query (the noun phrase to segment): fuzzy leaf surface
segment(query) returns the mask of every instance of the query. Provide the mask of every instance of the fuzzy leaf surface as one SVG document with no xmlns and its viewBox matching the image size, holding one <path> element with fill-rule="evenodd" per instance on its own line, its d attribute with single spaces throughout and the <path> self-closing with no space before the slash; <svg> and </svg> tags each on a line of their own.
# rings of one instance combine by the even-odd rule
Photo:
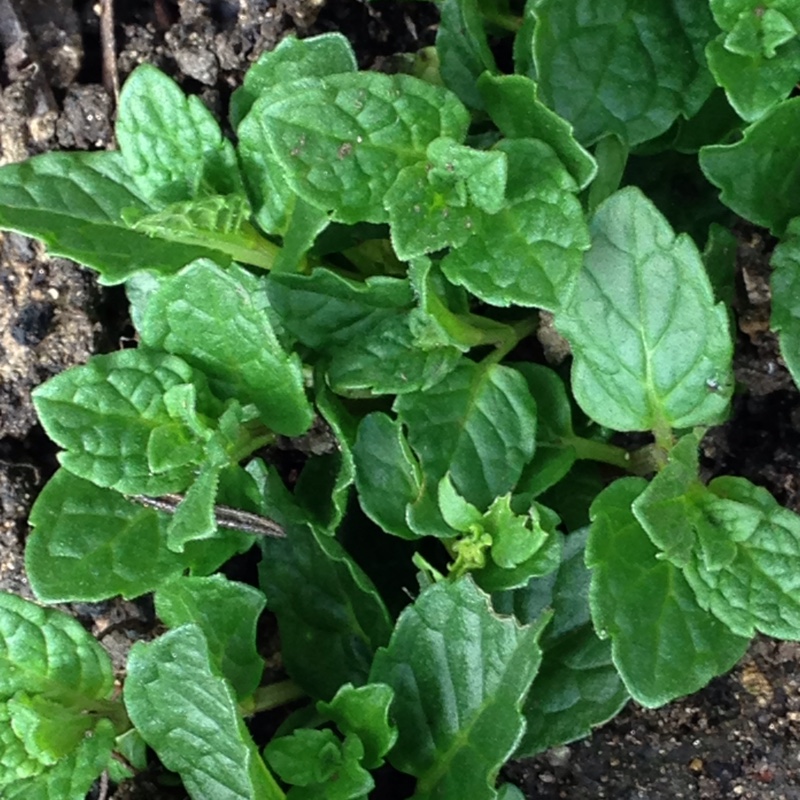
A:
<svg viewBox="0 0 800 800">
<path fill-rule="evenodd" d="M 699 252 L 687 234 L 675 235 L 665 218 L 638 189 L 630 187 L 617 192 L 600 205 L 591 224 L 592 244 L 570 306 L 556 318 L 559 331 L 569 340 L 575 356 L 572 369 L 573 391 L 580 406 L 592 419 L 617 431 L 688 427 L 718 421 L 726 411 L 733 384 L 731 369 L 732 345 L 727 314 L 722 304 L 717 305 Z"/>
<path fill-rule="evenodd" d="M 613 660 L 632 696 L 645 707 L 656 707 L 705 686 L 712 678 L 729 670 L 743 656 L 750 638 L 737 635 L 699 603 L 692 588 L 678 567 L 662 557 L 630 508 L 648 484 L 643 479 L 625 478 L 616 481 L 601 493 L 592 505 L 592 523 L 586 553 L 586 565 L 593 570 L 590 597 L 593 623 L 601 638 L 611 637 Z"/>
<path fill-rule="evenodd" d="M 500 767 L 514 750 L 525 726 L 519 708 L 539 666 L 541 654 L 537 642 L 541 629 L 533 625 L 522 627 L 513 619 L 500 617 L 491 610 L 488 597 L 467 577 L 453 583 L 441 582 L 428 588 L 401 614 L 388 646 L 377 652 L 369 680 L 388 684 L 396 691 L 393 712 L 399 728 L 399 738 L 389 757 L 395 767 L 418 778 L 415 800 L 439 797 L 468 797 L 478 800 L 495 800 L 494 782 Z"/>
<path fill-rule="evenodd" d="M 218 396 L 235 397 L 243 403 L 253 402 L 259 409 L 262 421 L 275 432 L 295 437 L 305 432 L 312 422 L 313 412 L 305 394 L 301 362 L 298 355 L 285 352 L 274 332 L 265 308 L 268 302 L 262 283 L 244 270 L 237 267 L 224 271 L 211 261 L 202 260 L 191 264 L 172 279 L 164 279 L 150 296 L 140 329 L 142 339 L 148 346 L 178 355 L 206 375 Z"/>
<path fill-rule="evenodd" d="M 135 643 L 128 660 L 124 697 L 129 716 L 147 743 L 154 749 L 165 766 L 180 775 L 190 795 L 218 800 L 284 800 L 284 795 L 262 761 L 240 715 L 232 688 L 214 667 L 205 637 L 197 625 L 189 624 L 171 631 L 151 643 Z"/>
<path fill-rule="evenodd" d="M 544 0 L 535 7 L 534 54 L 535 72 L 544 102 L 574 126 L 576 136 L 583 145 L 591 145 L 610 132 L 632 146 L 656 137 L 668 129 L 679 115 L 690 117 L 697 112 L 715 85 L 705 63 L 704 46 L 719 32 L 707 4 L 684 0 L 656 0 L 643 7 L 634 0 L 624 0 L 587 9 L 579 0 Z"/>
<path fill-rule="evenodd" d="M 259 685 L 265 663 L 256 650 L 256 624 L 267 602 L 263 593 L 243 583 L 229 580 L 219 573 L 209 577 L 179 577 L 159 587 L 155 597 L 156 611 L 159 617 L 170 629 L 191 623 L 197 624 L 204 633 L 212 662 L 231 685 L 240 700 L 251 695 Z"/>
</svg>

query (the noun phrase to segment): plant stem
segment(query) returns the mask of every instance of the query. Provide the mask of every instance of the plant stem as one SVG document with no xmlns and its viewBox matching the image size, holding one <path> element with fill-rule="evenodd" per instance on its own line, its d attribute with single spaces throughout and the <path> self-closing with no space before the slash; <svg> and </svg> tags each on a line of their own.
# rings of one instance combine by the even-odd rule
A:
<svg viewBox="0 0 800 800">
<path fill-rule="evenodd" d="M 240 706 L 242 713 L 247 716 L 282 706 L 307 696 L 301 688 L 291 680 L 286 680 L 258 688 L 252 697 Z"/>
<path fill-rule="evenodd" d="M 609 464 L 617 467 L 630 474 L 644 477 L 660 470 L 663 465 L 663 450 L 658 443 L 650 444 L 633 451 L 628 451 L 621 447 L 602 442 L 576 436 L 562 441 L 563 446 L 570 446 L 574 448 L 577 460 L 591 460 Z"/>
<path fill-rule="evenodd" d="M 533 334 L 536 330 L 538 326 L 538 316 L 532 316 L 516 323 L 511 326 L 509 334 L 505 339 L 497 344 L 496 350 L 484 358 L 481 363 L 489 365 L 498 363 L 524 339 Z"/>
</svg>

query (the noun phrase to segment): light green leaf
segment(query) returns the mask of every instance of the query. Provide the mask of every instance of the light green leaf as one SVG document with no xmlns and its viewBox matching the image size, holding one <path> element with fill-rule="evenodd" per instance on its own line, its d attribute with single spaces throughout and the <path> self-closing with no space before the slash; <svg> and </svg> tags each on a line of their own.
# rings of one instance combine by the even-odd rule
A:
<svg viewBox="0 0 800 800">
<path fill-rule="evenodd" d="M 169 632 L 153 642 L 134 644 L 128 660 L 124 696 L 126 707 L 133 723 L 167 768 L 179 773 L 190 795 L 218 800 L 284 800 L 284 795 L 262 761 L 239 714 L 234 693 L 227 681 L 215 670 L 205 637 L 198 625 L 188 624 Z"/>
<path fill-rule="evenodd" d="M 444 0 L 440 6 L 440 20 L 436 37 L 436 50 L 440 63 L 440 72 L 443 83 L 469 107 L 480 110 L 484 108 L 483 99 L 476 86 L 476 82 L 484 71 L 497 72 L 495 60 L 489 45 L 480 6 L 480 0 Z"/>
<path fill-rule="evenodd" d="M 589 247 L 589 237 L 580 203 L 575 196 L 576 184 L 550 146 L 535 139 L 502 140 L 494 148 L 506 154 L 508 161 L 507 205 L 497 213 L 488 214 L 478 209 L 470 216 L 472 234 L 463 245 L 450 251 L 442 261 L 442 270 L 449 280 L 489 303 L 500 306 L 515 304 L 557 310 L 568 300 L 581 265 L 583 251 Z"/>
<path fill-rule="evenodd" d="M 187 97 L 173 80 L 153 66 L 145 64 L 140 66 L 129 76 L 120 94 L 118 116 L 115 132 L 128 171 L 143 194 L 157 205 L 193 199 L 200 196 L 233 194 L 242 191 L 242 186 L 233 145 L 223 137 L 218 124 L 211 113 L 197 96 Z"/>
<path fill-rule="evenodd" d="M 333 721 L 346 736 L 357 736 L 364 746 L 363 765 L 369 769 L 376 769 L 383 764 L 385 756 L 395 744 L 398 734 L 396 726 L 390 720 L 390 708 L 395 694 L 387 684 L 371 683 L 357 688 L 349 684 L 343 684 L 329 704 L 321 701 L 316 704 L 318 712 Z"/>
<path fill-rule="evenodd" d="M 800 201 L 795 190 L 800 180 L 800 144 L 794 134 L 800 124 L 800 98 L 792 98 L 780 104 L 769 113 L 745 130 L 743 139 L 731 145 L 714 145 L 700 149 L 700 165 L 707 178 L 721 189 L 721 201 L 738 214 L 757 225 L 768 227 L 778 236 L 782 236 L 792 218 L 800 215 Z"/>
<path fill-rule="evenodd" d="M 348 39 L 336 31 L 304 39 L 287 36 L 272 50 L 263 52 L 245 74 L 243 85 L 232 94 L 230 115 L 233 126 L 237 128 L 259 96 L 279 87 L 300 79 L 311 77 L 323 78 L 329 75 L 355 71 L 357 67 L 355 56 Z"/>
<path fill-rule="evenodd" d="M 699 252 L 687 235 L 675 235 L 665 218 L 638 189 L 631 187 L 619 191 L 600 206 L 591 224 L 592 245 L 571 304 L 556 320 L 560 332 L 571 342 L 574 358 L 572 370 L 573 389 L 577 402 L 592 419 L 614 430 L 661 430 L 716 423 L 725 415 L 733 385 L 731 369 L 732 345 L 726 309 L 715 301 Z"/>
<path fill-rule="evenodd" d="M 313 79 L 293 83 L 284 97 L 263 96 L 255 103 L 239 133 L 252 145 L 259 141 L 266 144 L 282 167 L 284 179 L 299 197 L 322 210 L 332 210 L 337 221 L 349 223 L 364 221 L 381 222 L 387 219 L 382 199 L 402 169 L 424 158 L 428 143 L 441 136 L 448 136 L 459 142 L 464 139 L 468 120 L 466 111 L 456 97 L 446 90 L 408 76 L 361 72 L 332 75 L 323 80 Z"/>
<path fill-rule="evenodd" d="M 692 588 L 678 568 L 663 558 L 635 517 L 630 507 L 648 485 L 643 479 L 625 478 L 614 482 L 598 496 L 592 506 L 592 523 L 586 553 L 586 564 L 593 570 L 590 599 L 593 622 L 600 637 L 611 638 L 613 660 L 632 696 L 644 706 L 655 707 L 704 687 L 711 678 L 727 671 L 741 658 L 748 646 L 749 638 L 737 635 L 699 603 Z"/>
<path fill-rule="evenodd" d="M 789 225 L 786 238 L 774 249 L 771 261 L 773 271 L 771 277 L 772 302 L 771 328 L 778 333 L 781 353 L 796 385 L 800 385 L 800 220 L 793 220 Z"/>
<path fill-rule="evenodd" d="M 616 715 L 627 701 L 629 696 L 612 661 L 610 642 L 598 639 L 591 623 L 589 604 L 590 572 L 583 563 L 588 527 L 566 536 L 560 568 L 553 575 L 532 580 L 523 588 L 493 596 L 493 603 L 500 613 L 514 613 L 523 625 L 533 621 L 547 608 L 553 608 L 553 618 L 540 639 L 543 652 L 542 664 L 523 707 L 527 727 L 514 757 L 532 756 L 549 748 L 589 735 L 592 729 Z"/>
<path fill-rule="evenodd" d="M 400 736 L 389 757 L 395 767 L 418 778 L 415 800 L 439 797 L 469 797 L 473 800 L 495 800 L 494 782 L 500 767 L 514 750 L 525 726 L 519 708 L 539 666 L 541 652 L 536 642 L 541 630 L 535 626 L 520 627 L 513 619 L 498 617 L 491 609 L 488 597 L 467 577 L 454 583 L 440 582 L 426 589 L 400 616 L 389 645 L 376 654 L 369 680 L 386 683 L 396 691 L 393 710 Z"/>
<path fill-rule="evenodd" d="M 698 111 L 715 85 L 706 66 L 703 48 L 718 32 L 706 3 L 653 0 L 643 7 L 635 0 L 623 0 L 588 8 L 579 0 L 544 0 L 535 7 L 534 55 L 536 76 L 544 103 L 573 124 L 578 141 L 589 146 L 611 132 L 631 146 L 654 138 L 668 129 L 680 114 L 689 118 Z"/>
<path fill-rule="evenodd" d="M 132 212 L 142 216 L 157 210 L 136 189 L 119 153 L 99 153 L 48 153 L 17 164 L 9 164 L 0 168 L 0 227 L 38 238 L 47 245 L 50 255 L 71 258 L 98 271 L 102 283 L 117 285 L 139 270 L 151 270 L 170 274 L 195 258 L 214 255 L 208 248 L 174 242 L 131 229 L 123 220 L 123 212 Z"/>
<path fill-rule="evenodd" d="M 220 574 L 208 577 L 179 577 L 160 586 L 155 596 L 156 612 L 162 621 L 171 628 L 190 623 L 198 624 L 206 637 L 210 657 L 218 670 L 229 682 L 240 700 L 250 696 L 258 687 L 265 664 L 256 649 L 256 625 L 266 603 L 263 593 L 245 584 L 229 580 Z"/>
<path fill-rule="evenodd" d="M 165 393 L 175 387 L 190 385 L 197 386 L 198 411 L 205 416 L 217 416 L 218 405 L 208 392 L 203 377 L 178 357 L 139 349 L 126 349 L 107 355 L 93 356 L 87 364 L 66 370 L 37 388 L 33 396 L 38 415 L 48 435 L 67 451 L 60 454 L 60 462 L 69 471 L 100 486 L 110 487 L 124 493 L 158 495 L 183 490 L 191 483 L 195 465 L 203 459 L 202 445 L 193 431 L 181 421 L 173 420 L 166 407 Z M 148 456 L 153 446 L 154 459 L 164 434 L 168 434 L 169 448 L 184 446 L 178 459 L 156 471 Z"/>
<path fill-rule="evenodd" d="M 537 139 L 549 145 L 557 155 L 576 183 L 578 189 L 583 190 L 595 177 L 598 168 L 595 160 L 575 138 L 571 124 L 547 107 L 539 98 L 537 83 L 524 75 L 493 75 L 486 73 L 480 77 L 477 85 L 488 113 L 505 137 L 513 139 Z"/>
<path fill-rule="evenodd" d="M 275 432 L 291 436 L 300 435 L 308 429 L 313 419 L 313 410 L 305 395 L 302 365 L 298 355 L 285 352 L 274 332 L 266 311 L 268 301 L 262 282 L 237 266 L 224 271 L 212 262 L 203 260 L 192 263 L 173 278 L 161 280 L 158 287 L 149 297 L 140 330 L 143 341 L 150 347 L 164 349 L 179 356 L 204 373 L 218 397 L 235 397 L 242 403 L 254 403 L 259 409 L 262 421 Z"/>
<path fill-rule="evenodd" d="M 279 248 L 259 234 L 250 222 L 250 206 L 244 195 L 215 195 L 170 204 L 158 212 L 130 220 L 132 229 L 163 240 L 217 251 L 224 263 L 234 260 L 268 269 L 273 267 L 280 255 Z"/>
<path fill-rule="evenodd" d="M 394 406 L 399 418 L 408 428 L 408 443 L 418 456 L 429 491 L 435 491 L 439 481 L 449 472 L 455 488 L 469 502 L 481 509 L 486 509 L 493 500 L 511 490 L 535 451 L 536 409 L 524 380 L 518 372 L 501 365 L 480 365 L 464 360 L 458 367 L 440 382 L 426 391 L 398 396 Z"/>
</svg>

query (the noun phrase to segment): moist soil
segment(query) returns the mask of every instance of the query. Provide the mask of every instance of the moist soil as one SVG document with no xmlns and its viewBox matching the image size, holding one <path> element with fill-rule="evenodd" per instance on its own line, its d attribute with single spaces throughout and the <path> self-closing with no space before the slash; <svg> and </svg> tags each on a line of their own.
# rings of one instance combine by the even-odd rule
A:
<svg viewBox="0 0 800 800">
<path fill-rule="evenodd" d="M 705 690 L 656 711 L 630 705 L 618 717 L 585 740 L 507 765 L 502 776 L 520 787 L 527 798 L 642 800 L 744 798 L 763 800 L 800 800 L 800 679 L 797 672 L 799 645 L 758 638 L 732 674 L 714 680 Z M 64 259 L 49 258 L 39 244 L 15 234 L 0 234 L 0 589 L 32 597 L 22 565 L 28 513 L 37 493 L 56 468 L 55 449 L 38 426 L 30 399 L 31 390 L 46 379 L 96 353 L 117 350 L 133 335 L 121 289 L 98 286 L 93 274 Z M 224 121 L 229 98 L 252 60 L 291 33 L 304 36 L 338 29 L 351 41 L 362 68 L 380 68 L 393 53 L 414 51 L 433 42 L 437 18 L 431 4 L 342 0 L 116 0 L 113 41 L 120 83 L 140 62 L 154 63 L 199 97 Z M 99 3 L 61 0 L 0 0 L 0 163 L 10 163 L 52 149 L 102 149 L 114 146 L 115 82 L 103 74 Z M 787 372 L 770 329 L 769 258 L 773 243 L 762 231 L 744 225 L 739 228 L 735 311 L 737 323 L 736 375 L 739 385 L 730 422 L 710 432 L 702 444 L 706 475 L 738 474 L 768 488 L 783 504 L 800 512 L 800 397 Z M 130 645 L 159 631 L 151 605 L 146 601 L 64 606 L 107 646 L 121 677 Z M 187 797 L 182 789 L 167 785 L 156 770 L 119 786 L 97 784 L 89 797 L 137 800 Z M 378 800 L 410 793 L 402 777 L 386 774 L 373 795 Z"/>
</svg>

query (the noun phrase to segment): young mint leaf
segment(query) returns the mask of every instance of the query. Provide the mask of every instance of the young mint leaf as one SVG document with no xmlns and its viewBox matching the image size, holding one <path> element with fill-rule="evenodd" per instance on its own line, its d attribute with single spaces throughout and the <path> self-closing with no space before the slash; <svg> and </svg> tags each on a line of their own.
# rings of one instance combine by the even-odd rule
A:
<svg viewBox="0 0 800 800">
<path fill-rule="evenodd" d="M 589 245 L 589 237 L 580 203 L 574 195 L 575 183 L 549 145 L 533 139 L 502 140 L 495 148 L 507 154 L 508 163 L 507 205 L 496 214 L 477 212 L 471 216 L 472 234 L 464 245 L 450 251 L 442 261 L 442 270 L 447 278 L 489 303 L 500 306 L 514 304 L 555 310 L 568 300 L 581 265 L 582 253 Z"/>
<path fill-rule="evenodd" d="M 118 595 L 132 599 L 153 590 L 170 577 L 181 573 L 187 567 L 187 559 L 166 548 L 166 518 L 149 509 L 132 503 L 115 491 L 101 488 L 61 468 L 49 481 L 39 495 L 30 513 L 29 523 L 34 529 L 26 544 L 25 557 L 26 571 L 35 594 L 42 601 L 51 603 L 72 601 L 95 602 Z M 140 558 L 145 551 L 148 558 Z"/>
<path fill-rule="evenodd" d="M 666 219 L 638 189 L 629 187 L 614 194 L 599 207 L 591 224 L 592 244 L 570 306 L 557 316 L 558 329 L 570 342 L 574 356 L 572 371 L 573 389 L 577 402 L 592 419 L 615 430 L 662 430 L 714 423 L 725 414 L 733 385 L 731 369 L 732 344 L 726 310 L 714 298 L 700 255 L 687 235 L 675 235 Z"/>
<path fill-rule="evenodd" d="M 140 329 L 142 340 L 150 347 L 163 349 L 180 356 L 207 376 L 214 391 L 220 397 L 234 397 L 243 403 L 253 403 L 258 407 L 262 422 L 276 432 L 290 436 L 299 436 L 311 426 L 313 411 L 305 395 L 302 365 L 297 355 L 286 353 L 277 339 L 265 309 L 268 302 L 262 283 L 243 269 L 234 267 L 224 271 L 211 261 L 201 260 L 188 266 L 173 278 L 163 280 L 149 297 Z"/>
<path fill-rule="evenodd" d="M 195 622 L 201 629 L 207 641 L 210 658 L 220 672 L 229 682 L 240 700 L 250 696 L 260 684 L 264 663 L 255 648 L 257 621 L 266 604 L 264 593 L 244 584 L 231 581 L 220 574 L 209 577 L 179 577 L 160 586 L 155 596 L 156 613 L 169 628 Z"/>
<path fill-rule="evenodd" d="M 294 784 L 287 795 L 287 800 L 315 800 L 323 796 L 327 800 L 361 800 L 376 786 L 371 776 L 360 764 L 364 751 L 361 741 L 356 737 L 347 737 L 343 742 L 329 729 L 320 730 L 300 728 L 291 735 L 272 740 L 264 750 L 264 758 L 285 783 Z"/>
<path fill-rule="evenodd" d="M 800 145 L 794 136 L 800 122 L 800 98 L 792 98 L 781 103 L 769 113 L 745 130 L 743 139 L 731 145 L 714 145 L 700 149 L 700 165 L 707 179 L 721 189 L 720 200 L 734 211 L 757 225 L 768 227 L 778 236 L 782 236 L 791 219 L 800 214 L 800 203 L 794 190 L 800 180 Z"/>
<path fill-rule="evenodd" d="M 292 36 L 286 37 L 272 50 L 263 52 L 245 75 L 243 85 L 234 92 L 231 101 L 230 117 L 232 125 L 237 128 L 259 96 L 275 88 L 303 78 L 314 77 L 324 78 L 329 75 L 357 71 L 356 59 L 349 41 L 337 31 L 299 40 Z"/>
<path fill-rule="evenodd" d="M 484 514 L 464 499 L 457 491 L 453 485 L 450 475 L 446 474 L 438 485 L 438 505 L 444 520 L 456 531 L 463 533 L 469 533 L 477 528 L 484 529 Z"/>
<path fill-rule="evenodd" d="M 557 155 L 574 180 L 579 190 L 584 190 L 595 177 L 598 168 L 595 160 L 575 138 L 570 123 L 550 109 L 539 99 L 537 83 L 524 75 L 492 75 L 485 72 L 478 81 L 477 86 L 490 117 L 505 137 L 512 139 L 537 139 L 549 145 Z"/>
<path fill-rule="evenodd" d="M 366 683 L 374 651 L 388 640 L 391 629 L 389 615 L 375 587 L 336 540 L 299 521 L 302 515 L 275 473 L 268 475 L 265 513 L 283 525 L 287 532 L 286 539 L 262 540 L 263 558 L 259 565 L 260 583 L 268 599 L 268 606 L 277 616 L 281 633 L 283 659 L 290 676 L 313 697 L 329 701 L 343 683 L 350 682 L 357 686 Z"/>
<path fill-rule="evenodd" d="M 659 552 L 633 514 L 631 507 L 648 484 L 643 479 L 625 478 L 616 481 L 601 493 L 592 505 L 593 520 L 586 552 L 586 564 L 593 570 L 590 598 L 593 622 L 600 637 L 611 637 L 613 660 L 632 696 L 642 705 L 655 707 L 704 687 L 711 678 L 727 671 L 743 656 L 750 638 L 737 635 L 699 603 L 691 586 L 680 570 L 669 561 L 659 557 Z"/>
<path fill-rule="evenodd" d="M 724 88 L 728 100 L 739 116 L 748 121 L 756 121 L 790 95 L 800 73 L 800 40 L 796 39 L 784 45 L 771 57 L 760 54 L 744 54 L 731 51 L 728 46 L 731 37 L 723 34 L 708 43 L 706 51 L 709 67 L 719 85 Z M 752 17 L 757 16 L 751 12 Z"/>
<path fill-rule="evenodd" d="M 157 210 L 136 189 L 119 153 L 48 153 L 18 164 L 9 164 L 0 168 L 0 227 L 39 238 L 46 244 L 51 255 L 70 258 L 98 271 L 101 283 L 118 284 L 139 270 L 153 270 L 162 273 L 173 272 L 194 259 L 214 254 L 207 247 L 178 243 L 132 229 L 123 220 L 124 211 L 144 216 Z"/>
<path fill-rule="evenodd" d="M 469 797 L 473 800 L 495 799 L 494 782 L 500 767 L 514 750 L 525 727 L 519 709 L 539 666 L 541 654 L 537 642 L 542 629 L 534 625 L 520 627 L 514 620 L 497 616 L 490 607 L 489 598 L 467 577 L 454 582 L 440 582 L 428 588 L 401 614 L 388 646 L 377 652 L 369 680 L 389 684 L 395 691 L 393 710 L 400 736 L 388 759 L 396 767 L 419 778 L 415 795 L 417 799 Z"/>
<path fill-rule="evenodd" d="M 436 51 L 439 58 L 439 68 L 444 84 L 452 91 L 469 107 L 480 110 L 484 108 L 483 99 L 476 86 L 477 79 L 486 71 L 493 73 L 498 71 L 495 60 L 489 45 L 480 6 L 480 0 L 443 0 L 440 6 L 440 21 L 436 37 Z"/>
<path fill-rule="evenodd" d="M 383 764 L 384 758 L 394 745 L 398 735 L 396 726 L 390 721 L 390 709 L 394 696 L 393 690 L 385 684 L 371 683 L 357 688 L 348 683 L 343 685 L 329 703 L 321 701 L 316 704 L 319 713 L 333 721 L 346 737 L 355 736 L 360 740 L 364 748 L 364 754 L 360 762 L 368 769 L 376 769 Z"/>
<path fill-rule="evenodd" d="M 366 515 L 387 532 L 408 539 L 415 539 L 419 536 L 410 528 L 406 516 L 408 506 L 416 502 L 420 494 L 422 483 L 421 469 L 404 436 L 401 424 L 381 412 L 373 412 L 364 417 L 359 425 L 356 440 L 353 446 L 353 456 L 355 464 L 355 479 L 360 505 Z M 391 493 L 385 490 L 389 486 L 393 487 Z"/>
<path fill-rule="evenodd" d="M 167 768 L 179 773 L 190 795 L 228 800 L 284 800 L 284 795 L 262 761 L 238 711 L 233 690 L 215 668 L 205 636 L 198 625 L 188 624 L 171 631 L 150 643 L 136 643 L 130 653 L 124 690 L 126 708 L 133 723 Z"/>
<path fill-rule="evenodd" d="M 134 218 L 127 214 L 132 229 L 162 240 L 214 250 L 219 254 L 218 258 L 224 263 L 234 260 L 268 269 L 273 268 L 281 256 L 279 248 L 259 234 L 249 220 L 251 211 L 247 199 L 242 195 L 221 196 L 216 195 L 170 204 L 158 212 Z"/>
<path fill-rule="evenodd" d="M 209 195 L 227 195 L 243 191 L 234 148 L 231 143 L 223 137 L 218 124 L 211 113 L 197 96 L 186 97 L 175 82 L 155 67 L 146 64 L 140 66 L 129 76 L 120 94 L 118 116 L 115 132 L 128 171 L 145 197 L 158 206 Z"/>
<path fill-rule="evenodd" d="M 773 271 L 771 277 L 772 301 L 771 329 L 778 333 L 781 353 L 796 385 L 800 385 L 800 306 L 796 300 L 800 295 L 800 220 L 792 220 L 789 224 L 785 240 L 775 248 L 771 260 Z"/>
<path fill-rule="evenodd" d="M 776 48 L 797 36 L 800 29 L 800 9 L 790 0 L 770 0 L 760 3 L 755 0 L 710 0 L 710 7 L 716 22 L 728 35 L 724 39 L 725 47 L 731 52 L 754 56 L 761 55 L 768 59 L 774 57 Z"/>
<path fill-rule="evenodd" d="M 587 11 L 578 0 L 544 0 L 533 7 L 536 18 L 533 49 L 536 75 L 544 102 L 574 125 L 576 137 L 585 145 L 590 145 L 611 132 L 630 146 L 647 141 L 666 131 L 679 115 L 690 117 L 698 111 L 714 86 L 703 52 L 705 44 L 719 33 L 706 3 L 689 3 L 678 7 L 670 0 L 655 0 L 642 9 L 632 0 Z"/>
<path fill-rule="evenodd" d="M 394 408 L 408 432 L 408 442 L 419 458 L 427 485 L 433 491 L 448 471 L 455 487 L 466 500 L 481 509 L 487 508 L 494 499 L 510 491 L 520 476 L 524 466 L 534 455 L 536 430 L 536 407 L 522 376 L 510 368 L 494 364 L 482 365 L 463 359 L 458 367 L 440 382 L 426 391 L 401 395 L 395 401 Z"/>
<path fill-rule="evenodd" d="M 408 76 L 361 72 L 332 75 L 323 79 L 308 79 L 290 84 L 284 96 L 264 95 L 256 101 L 239 131 L 243 144 L 251 151 L 266 147 L 280 163 L 284 179 L 300 198 L 324 211 L 332 211 L 335 219 L 348 224 L 364 221 L 381 222 L 387 219 L 383 198 L 402 168 L 424 159 L 427 145 L 442 135 L 460 142 L 465 136 L 468 120 L 467 112 L 456 97 L 446 90 Z"/>
<path fill-rule="evenodd" d="M 552 576 L 531 580 L 525 587 L 493 596 L 493 605 L 501 613 L 514 613 L 523 625 L 532 622 L 547 608 L 553 608 L 553 617 L 541 638 L 542 663 L 523 707 L 527 727 L 514 757 L 531 756 L 549 748 L 589 735 L 592 729 L 614 716 L 626 703 L 629 696 L 612 661 L 610 642 L 598 639 L 591 623 L 589 604 L 590 573 L 583 562 L 588 527 L 566 536 L 560 567 Z"/>
<path fill-rule="evenodd" d="M 189 385 L 197 388 L 197 411 L 205 417 L 218 415 L 219 404 L 209 393 L 202 375 L 176 356 L 136 349 L 128 349 L 101 356 L 95 356 L 86 364 L 61 373 L 36 389 L 33 396 L 38 415 L 49 436 L 66 450 L 58 458 L 67 470 L 100 486 L 110 487 L 124 493 L 157 495 L 183 490 L 191 483 L 195 466 L 203 457 L 203 448 L 195 432 L 183 422 L 170 417 L 164 394 L 171 389 Z M 158 453 L 168 453 L 171 448 L 177 448 L 178 458 L 158 463 Z"/>
</svg>

